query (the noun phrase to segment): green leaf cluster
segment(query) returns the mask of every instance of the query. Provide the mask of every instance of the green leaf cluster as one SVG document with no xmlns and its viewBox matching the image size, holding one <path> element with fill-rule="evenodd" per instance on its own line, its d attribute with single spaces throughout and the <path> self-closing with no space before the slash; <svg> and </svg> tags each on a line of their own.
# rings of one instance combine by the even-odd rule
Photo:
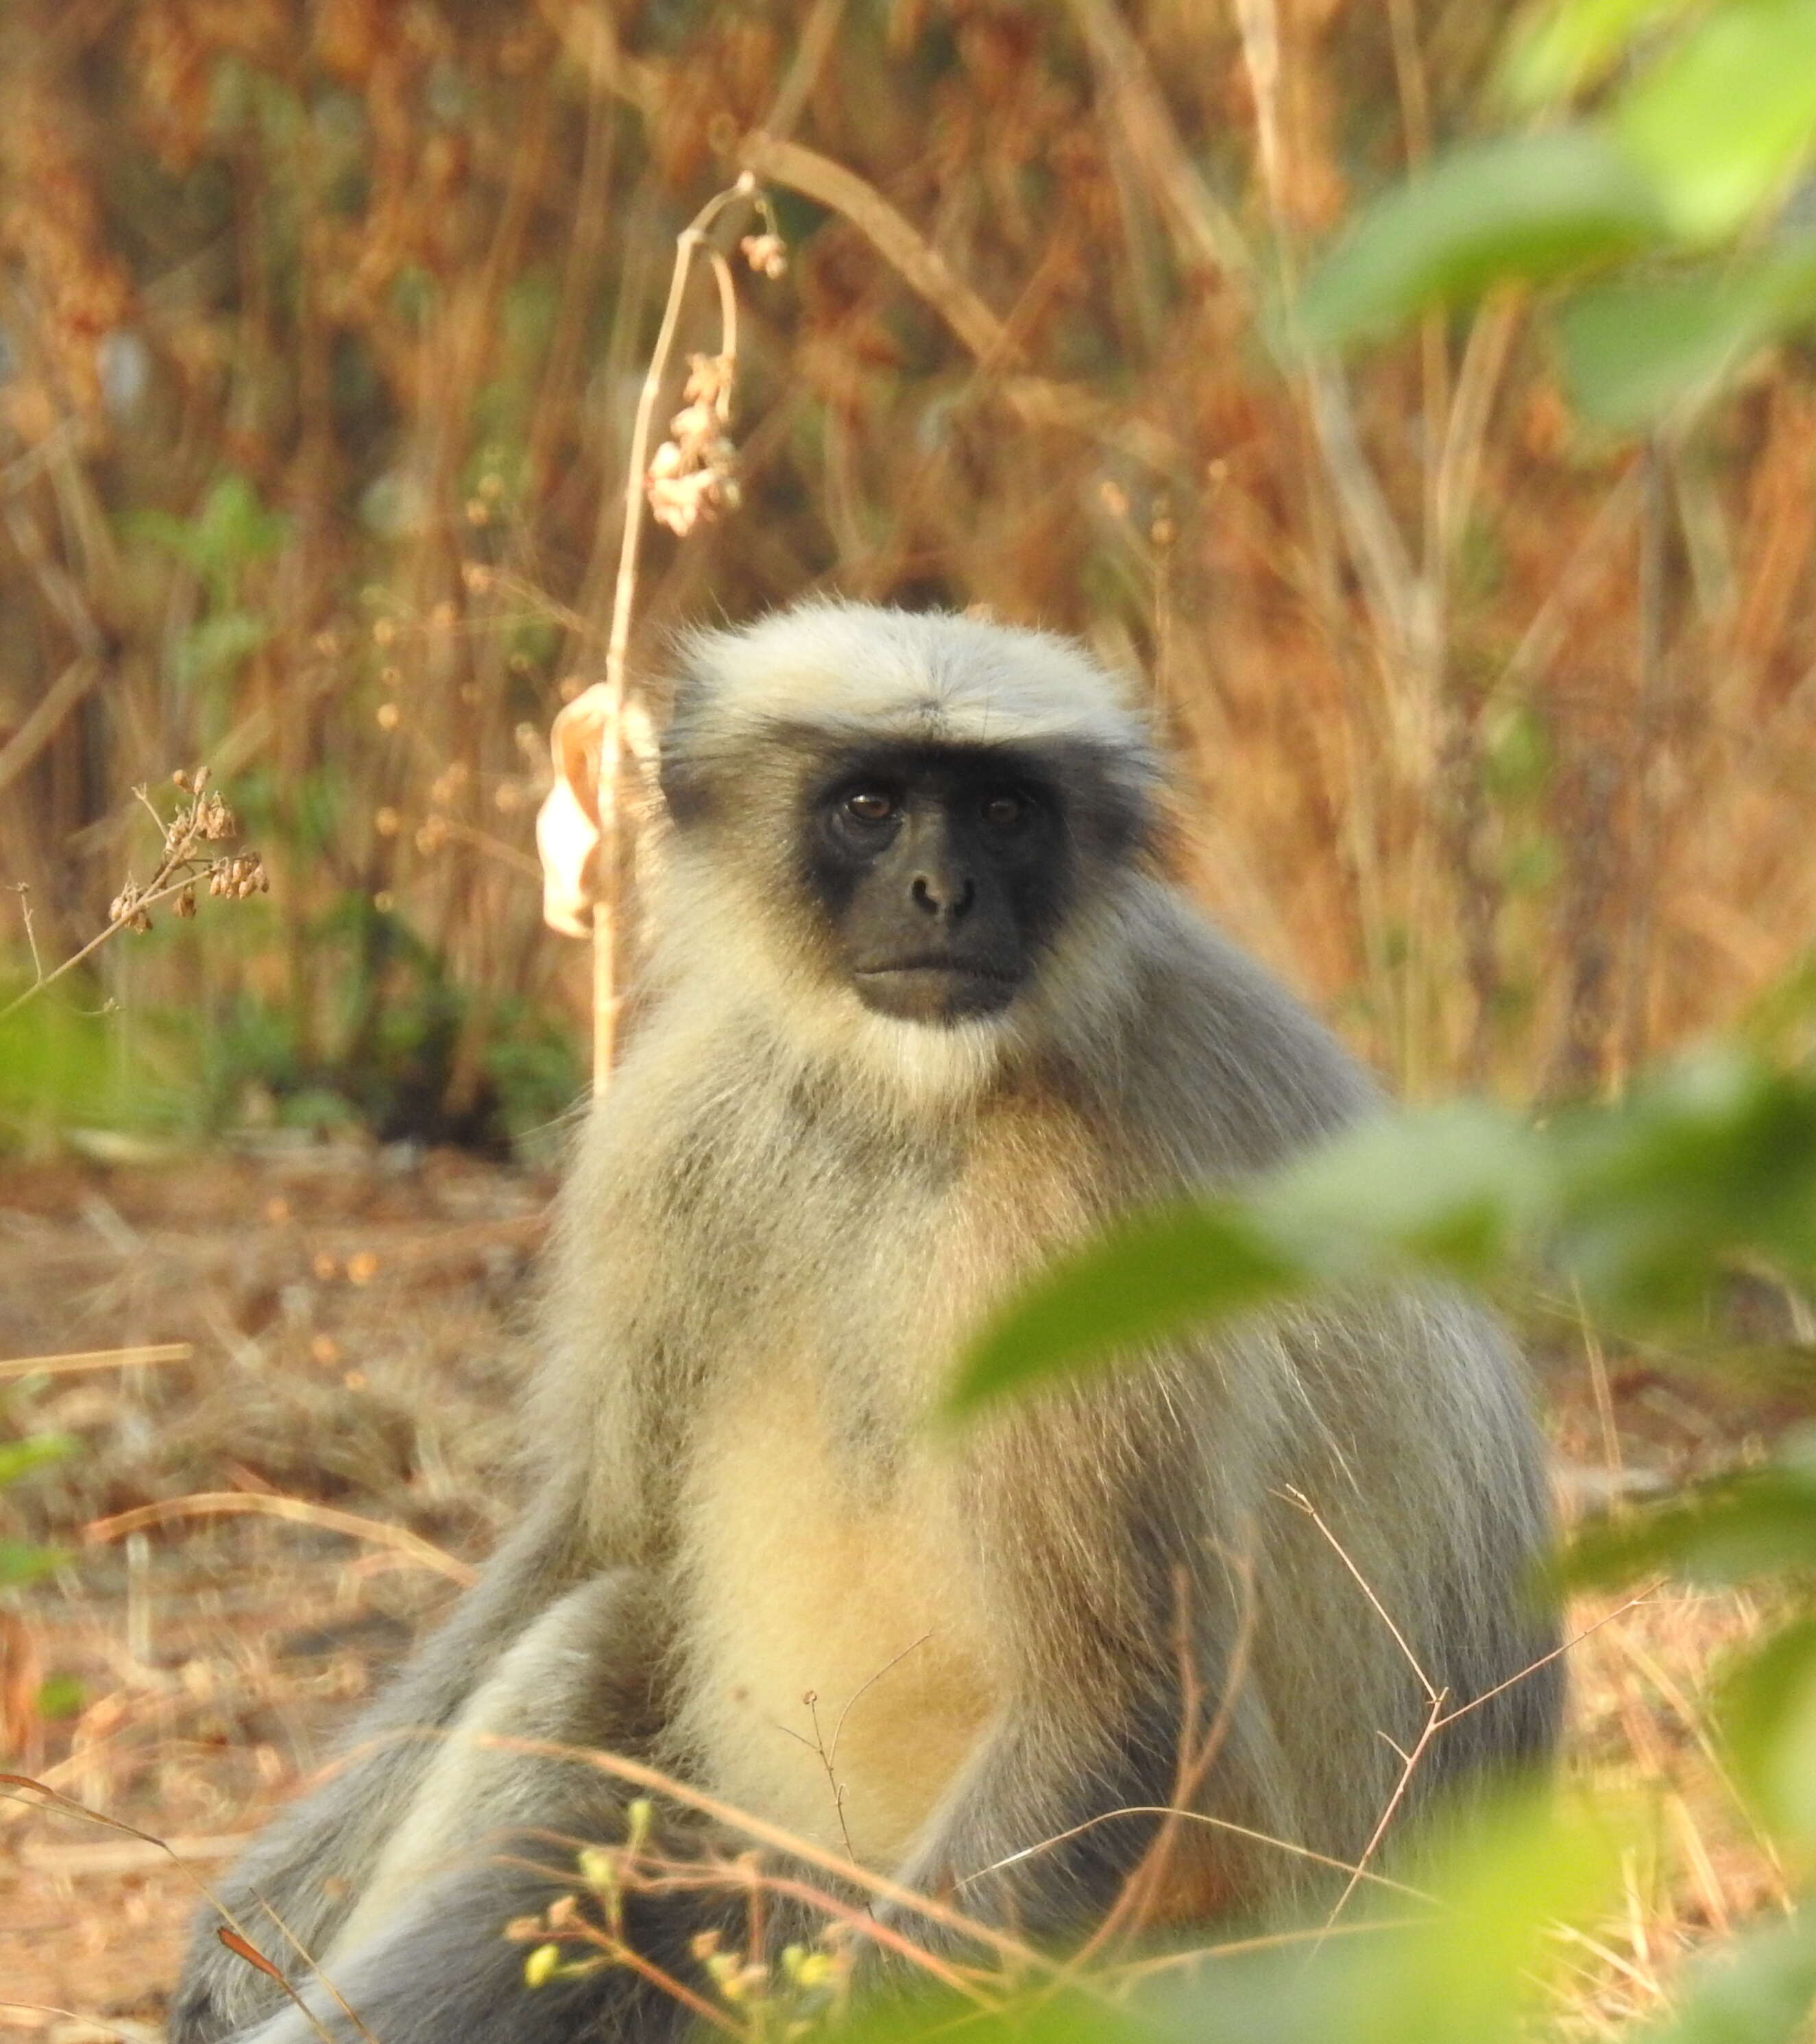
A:
<svg viewBox="0 0 1816 2044">
<path fill-rule="evenodd" d="M 0 1489 L 33 1470 L 61 1460 L 76 1451 L 81 1443 L 73 1437 L 56 1434 L 41 1434 L 10 1442 L 0 1442 Z M 0 1590 L 19 1587 L 49 1572 L 68 1558 L 63 1552 L 14 1539 L 0 1538 Z"/>
<path fill-rule="evenodd" d="M 1700 1308 L 1735 1255 L 1747 1251 L 1791 1273 L 1816 1274 L 1816 1072 L 1777 1072 L 1761 1056 L 1734 1051 L 1703 1055 L 1655 1076 L 1616 1110 L 1572 1109 L 1540 1128 L 1483 1102 L 1458 1102 L 1368 1121 L 1256 1185 L 1141 1212 L 1053 1266 L 985 1330 L 960 1377 L 953 1403 L 961 1411 L 1045 1376 L 1103 1364 L 1157 1339 L 1195 1334 L 1235 1313 L 1420 1270 L 1475 1281 L 1493 1278 L 1525 1257 L 1612 1323 L 1643 1326 L 1676 1320 Z"/>
<path fill-rule="evenodd" d="M 1763 348 L 1816 321 L 1816 240 L 1801 217 L 1800 191 L 1816 161 L 1816 0 L 1721 0 L 1694 9 L 1681 0 L 1555 0 L 1529 14 L 1508 51 L 1503 75 L 1510 106 L 1541 125 L 1452 151 L 1366 209 L 1309 279 L 1299 312 L 1304 337 L 1314 348 L 1336 348 L 1388 332 L 1425 311 L 1464 304 L 1501 285 L 1552 288 L 1565 381 L 1583 415 L 1614 431 L 1641 430 L 1724 383 Z"/>
<path fill-rule="evenodd" d="M 1656 1331 L 1702 1327 L 1735 1266 L 1816 1284 L 1816 1068 L 1777 1069 L 1760 1050 L 1703 1054 L 1655 1075 L 1617 1107 L 1579 1107 L 1540 1124 L 1471 1101 L 1381 1116 L 1254 1182 L 1133 1216 L 1045 1272 L 984 1331 L 964 1366 L 950 1403 L 959 1416 L 1088 1370 L 1129 1366 L 1162 1343 L 1204 1344 L 1243 1317 L 1355 1288 L 1402 1281 L 1533 1279 L 1609 1325 Z M 1398 1928 L 1366 1918 L 1318 1948 L 1203 1957 L 1189 1986 L 1135 1996 L 1117 2018 L 1156 2038 L 1422 2044 L 1543 2035 L 1541 1992 L 1557 1958 L 1548 1926 L 1587 1920 L 1612 1897 L 1622 1816 L 1537 1801 L 1514 1804 L 1426 1884 L 1433 1896 Z M 1816 1439 L 1794 1443 L 1777 1458 L 1581 1535 L 1557 1566 L 1553 1587 L 1630 1585 L 1670 1574 L 1721 1584 L 1769 1582 L 1788 1619 L 1728 1676 L 1719 1717 L 1737 1777 L 1793 1864 L 1816 1852 Z M 1816 1902 L 1789 1919 L 1744 1935 L 1694 1974 L 1669 2022 L 1633 2033 L 1660 2044 L 1792 2044 L 1816 2014 Z M 1058 2040 L 1076 2018 L 1018 2011 L 1002 2019 L 1001 2034 Z"/>
</svg>

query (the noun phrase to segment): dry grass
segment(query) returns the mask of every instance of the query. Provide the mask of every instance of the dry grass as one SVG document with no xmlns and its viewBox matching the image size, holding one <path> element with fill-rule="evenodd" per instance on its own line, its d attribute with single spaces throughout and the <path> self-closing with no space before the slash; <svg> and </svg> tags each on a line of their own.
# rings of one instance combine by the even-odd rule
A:
<svg viewBox="0 0 1816 2044">
<path fill-rule="evenodd" d="M 1572 425 L 1528 307 L 1499 302 L 1332 375 L 1269 355 L 1257 307 L 1364 190 L 1470 123 L 1501 17 L 1447 2 L 1081 1 L 1033 11 L 998 0 L 795 1 L 768 10 L 578 5 L 85 0 L 13 10 L 0 62 L 4 167 L 38 202 L 6 218 L 10 375 L 0 413 L 0 876 L 33 884 L 48 955 L 64 956 L 98 927 L 121 871 L 126 791 L 158 761 L 207 756 L 252 818 L 278 906 L 229 943 L 108 947 L 106 991 L 221 1015 L 248 995 L 285 1018 L 284 1085 L 332 1081 L 400 990 L 385 917 L 407 923 L 464 998 L 432 1077 L 437 1110 L 456 1120 L 485 1093 L 487 1049 L 517 997 L 586 1015 L 586 961 L 543 939 L 529 834 L 541 732 L 604 663 L 637 385 L 661 313 L 673 237 L 706 195 L 753 166 L 783 206 L 789 273 L 741 282 L 738 476 L 744 513 L 646 548 L 634 667 L 676 622 L 823 591 L 968 605 L 1073 628 L 1147 674 L 1188 764 L 1191 875 L 1238 933 L 1339 1015 L 1366 1052 L 1417 1091 L 1485 1081 L 1516 1093 L 1610 1085 L 1638 1058 L 1731 1018 L 1795 956 L 1816 909 L 1803 800 L 1816 756 L 1809 393 L 1775 366 L 1651 465 Z M 682 317 L 677 353 L 711 347 L 715 311 L 704 282 Z M 256 515 L 209 522 L 221 478 L 243 478 Z"/>
<path fill-rule="evenodd" d="M 323 1758 L 332 1730 L 455 1593 L 447 1577 L 483 1554 L 510 1515 L 517 1338 L 548 1185 L 435 1155 L 417 1170 L 352 1147 L 127 1174 L 58 1170 L 15 1174 L 0 1209 L 0 1354 L 190 1344 L 190 1358 L 24 1378 L 9 1395 L 10 1424 L 78 1431 L 86 1452 L 6 1494 L 1 1527 L 76 1549 L 70 1566 L 26 1593 L 23 1623 L 0 1633 L 7 1765 L 168 1843 L 190 1873 L 137 1838 L 12 1802 L 0 1810 L 0 2021 L 74 2040 L 92 2032 L 18 2004 L 74 2011 L 91 2023 L 156 2024 L 202 1879 Z M 1783 1885 L 1726 1781 L 1703 1713 L 1711 1679 L 1728 1650 L 1753 1637 L 1761 1617 L 1749 1598 L 1666 1590 L 1591 1634 L 1573 1652 L 1572 1773 L 1639 1800 L 1651 1819 L 1619 1913 L 1572 1953 L 1581 1983 L 1556 2014 L 1560 2038 L 1614 2038 L 1632 2017 L 1667 2005 L 1683 1955 L 1783 1900 Z M 1787 1395 L 1741 1397 L 1714 1381 L 1616 1358 L 1602 1386 L 1580 1355 L 1558 1353 L 1545 1366 L 1560 1486 L 1568 1500 L 1606 1492 L 1612 1444 L 1621 1483 L 1675 1485 L 1722 1466 L 1807 1411 Z M 45 1675 L 75 1677 L 83 1698 L 74 1717 L 40 1722 L 25 1705 Z M 187 1518 L 185 1500 L 223 1493 L 244 1499 L 245 1512 Z M 105 1523 L 124 1512 L 156 1522 L 132 1535 Z M 1584 1606 L 1572 1628 L 1594 1625 L 1603 1608 Z"/>
<path fill-rule="evenodd" d="M 365 1152 L 319 1153 L 99 1177 L 62 1170 L 10 1175 L 0 1215 L 0 1354 L 135 1343 L 192 1345 L 191 1360 L 27 1378 L 9 1391 L 9 1425 L 77 1432 L 85 1451 L 0 1507 L 75 1554 L 68 1567 L 27 1593 L 24 1627 L 0 1631 L 0 1762 L 169 1842 L 205 1876 L 325 1753 L 324 1735 L 453 1593 L 439 1559 L 483 1552 L 510 1512 L 516 1314 L 548 1188 L 441 1157 L 404 1172 Z M 15 1800 L 0 1811 L 0 2002 L 48 2003 L 97 2014 L 156 2015 L 196 1891 L 154 1848 L 67 1819 L 31 1815 Z M 73 1719 L 39 1723 L 28 1704 L 44 1676 L 75 1677 L 83 1700 Z M 84 1530 L 119 1512 L 150 1506 L 166 1515 L 156 1529 L 90 1544 Z M 251 1512 L 188 1522 L 178 1516 L 186 1498 L 237 1492 Z M 260 1508 L 304 1500 L 301 1524 Z"/>
</svg>

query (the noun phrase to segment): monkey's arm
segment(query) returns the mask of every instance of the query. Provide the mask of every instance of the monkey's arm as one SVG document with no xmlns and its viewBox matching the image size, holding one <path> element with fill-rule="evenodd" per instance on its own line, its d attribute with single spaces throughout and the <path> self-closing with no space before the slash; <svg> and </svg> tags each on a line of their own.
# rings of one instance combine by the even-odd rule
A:
<svg viewBox="0 0 1816 2044">
<path fill-rule="evenodd" d="M 528 1985 L 525 1963 L 534 1945 L 507 1939 L 504 1928 L 513 1919 L 537 1915 L 575 1885 L 571 1871 L 557 1878 L 517 1865 L 475 1867 L 429 1888 L 387 1933 L 331 1969 L 338 2001 L 317 1986 L 305 1993 L 309 2014 L 290 2006 L 257 2027 L 239 2033 L 234 2044 L 668 2044 L 694 2031 L 694 2019 L 681 2000 L 620 1964 Z M 624 1938 L 641 1960 L 696 1992 L 710 1992 L 691 1946 L 702 1930 L 718 1923 L 736 1942 L 743 1905 L 717 1907 L 702 1896 L 648 1898 L 630 1895 L 624 1899 Z M 603 1809 L 586 1816 L 570 1802 L 564 1807 L 564 1825 L 603 1838 L 612 1835 Z M 583 1965 L 590 1950 L 578 1942 L 564 1948 L 569 1962 Z"/>
<path fill-rule="evenodd" d="M 272 1825 L 217 1886 L 220 1901 L 256 1945 L 287 1974 L 306 1969 L 297 1953 L 321 1954 L 360 1892 L 386 1840 L 399 1822 L 436 1755 L 435 1731 L 446 1727 L 503 1646 L 571 1581 L 578 1564 L 571 1550 L 571 1513 L 548 1504 L 529 1515 L 494 1556 L 447 1623 L 417 1647 L 403 1670 L 352 1728 L 344 1764 Z M 168 2020 L 171 2044 L 210 2044 L 271 2010 L 276 1993 L 268 1980 L 221 1945 L 215 1933 L 225 1919 L 211 1904 L 201 1915 Z"/>
<path fill-rule="evenodd" d="M 625 1788 L 589 1757 L 603 1748 L 633 1754 L 648 1750 L 662 1654 L 662 1603 L 648 1577 L 622 1568 L 602 1571 L 554 1602 L 498 1656 L 434 1748 L 414 1800 L 370 1871 L 366 1891 L 317 1972 L 290 1968 L 309 2012 L 290 2005 L 238 2037 L 238 2044 L 356 2044 L 373 2038 L 389 2044 L 572 2044 L 581 2037 L 653 2044 L 678 2032 L 685 2018 L 678 2000 L 625 1965 L 584 1965 L 597 1953 L 576 1936 L 564 1949 L 581 1971 L 529 1987 L 524 1973 L 529 1946 L 505 1935 L 513 1919 L 538 1916 L 560 1897 L 582 1896 L 577 1849 L 615 1845 L 624 1838 Z M 697 1986 L 701 1971 L 690 1946 L 701 1930 L 718 1927 L 736 1934 L 749 1901 L 737 1881 L 644 1892 L 629 1884 L 617 1895 L 623 1939 L 646 1963 Z M 722 1842 L 687 1814 L 665 1811 L 656 1820 L 652 1850 L 668 1860 L 691 1861 Z M 598 1922 L 598 1904 L 583 1897 L 586 1915 Z"/>
<path fill-rule="evenodd" d="M 1041 1939 L 1082 1931 L 1112 1904 L 1174 1800 L 1219 1699 L 1198 1677 L 1237 1660 L 1243 1620 L 1237 1572 L 1205 1564 L 1232 1545 L 1210 1522 L 1184 1447 L 1193 1431 L 1185 1409 L 1202 1385 L 1181 1374 L 1166 1385 L 1135 1379 L 1092 1393 L 1056 1392 L 991 1427 L 973 1452 L 968 1490 L 976 1544 L 989 1575 L 990 1631 L 1009 1650 L 994 1717 L 897 1872 L 901 1885 L 947 1899 L 961 1912 Z M 1218 1737 L 1226 1796 L 1240 1800 L 1260 1723 L 1239 1692 Z M 939 1945 L 951 1939 L 902 1912 L 902 1931 Z"/>
</svg>

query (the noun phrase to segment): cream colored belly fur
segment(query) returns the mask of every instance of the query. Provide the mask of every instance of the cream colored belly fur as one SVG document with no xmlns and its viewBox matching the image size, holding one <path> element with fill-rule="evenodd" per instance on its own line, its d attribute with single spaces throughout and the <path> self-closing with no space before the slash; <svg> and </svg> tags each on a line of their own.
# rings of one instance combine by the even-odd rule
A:
<svg viewBox="0 0 1816 2044">
<path fill-rule="evenodd" d="M 679 1731 L 691 1761 L 717 1795 L 825 1848 L 883 1867 L 899 1857 L 971 1750 L 996 1700 L 974 1569 L 957 1531 L 946 1468 L 933 1451 L 914 1459 L 881 1502 L 860 1496 L 829 1454 L 813 1388 L 798 1377 L 727 1395 L 702 1431 L 695 1475 L 697 1505 L 689 1512 L 687 1655 L 692 1694 Z"/>
</svg>

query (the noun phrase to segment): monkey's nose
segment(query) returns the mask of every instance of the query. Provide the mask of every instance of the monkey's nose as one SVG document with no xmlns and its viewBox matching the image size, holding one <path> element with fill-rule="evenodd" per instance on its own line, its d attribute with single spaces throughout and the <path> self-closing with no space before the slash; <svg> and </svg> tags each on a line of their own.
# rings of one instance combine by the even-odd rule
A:
<svg viewBox="0 0 1816 2044">
<path fill-rule="evenodd" d="M 968 876 L 943 876 L 923 874 L 915 876 L 910 888 L 911 900 L 924 912 L 941 921 L 957 921 L 971 908 L 975 897 L 975 882 Z"/>
</svg>

